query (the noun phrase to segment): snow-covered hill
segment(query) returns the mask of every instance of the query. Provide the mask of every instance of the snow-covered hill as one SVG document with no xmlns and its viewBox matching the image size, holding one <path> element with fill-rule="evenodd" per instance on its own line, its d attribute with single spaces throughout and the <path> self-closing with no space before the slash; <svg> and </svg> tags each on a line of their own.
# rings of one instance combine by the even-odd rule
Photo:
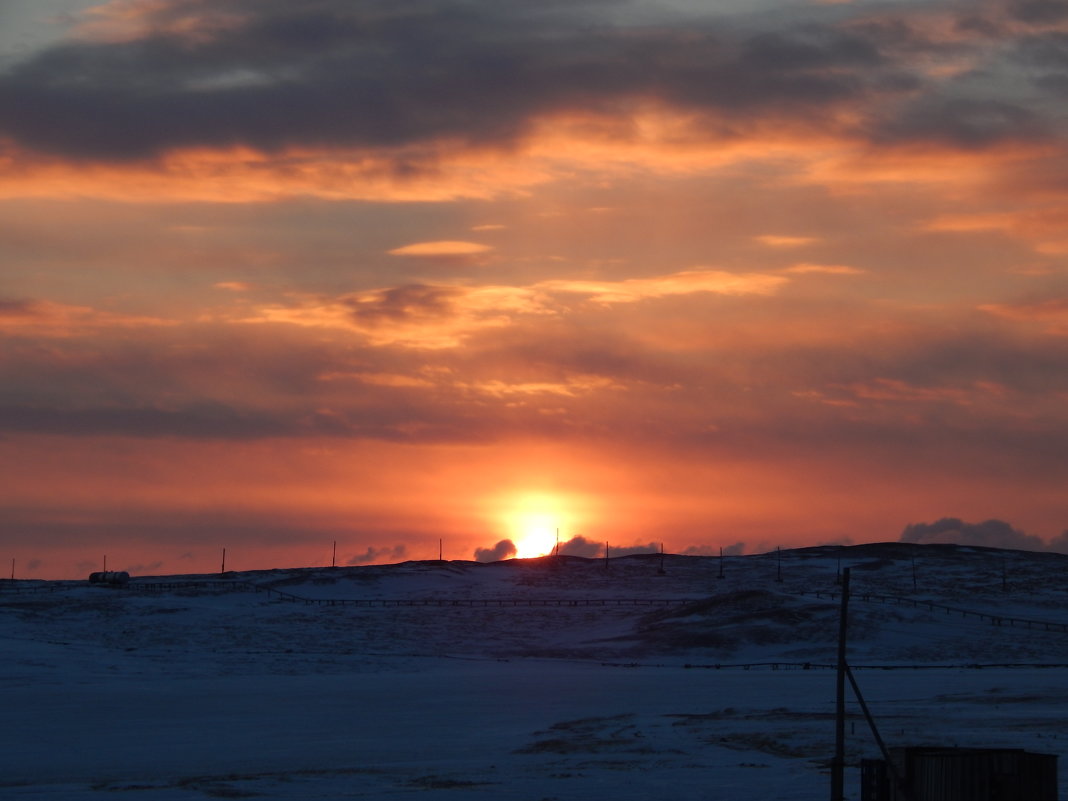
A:
<svg viewBox="0 0 1068 801">
<path fill-rule="evenodd" d="M 0 594 L 0 647 L 6 726 L 0 742 L 0 797 L 49 799 L 127 798 L 149 801 L 252 796 L 281 799 L 414 797 L 546 799 L 550 798 L 825 799 L 832 721 L 835 657 L 841 572 L 851 570 L 849 659 L 889 744 L 998 745 L 1057 753 L 1068 731 L 1068 659 L 1066 555 L 892 543 L 803 549 L 746 557 L 629 556 L 605 561 L 568 557 L 498 562 L 413 562 L 386 566 L 276 570 L 218 576 L 137 577 L 124 589 L 76 583 L 6 583 Z M 878 755 L 858 709 L 853 709 L 850 759 Z M 851 797 L 860 798 L 855 771 L 847 780 Z"/>
</svg>

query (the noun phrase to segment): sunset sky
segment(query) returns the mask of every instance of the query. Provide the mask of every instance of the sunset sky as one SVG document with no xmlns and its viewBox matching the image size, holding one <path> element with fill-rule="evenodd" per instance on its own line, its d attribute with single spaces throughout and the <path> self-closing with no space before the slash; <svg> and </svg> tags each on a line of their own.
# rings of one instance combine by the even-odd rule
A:
<svg viewBox="0 0 1068 801">
<path fill-rule="evenodd" d="M 1068 1 L 888 2 L 809 0 L 0 0 L 0 576 L 73 578 L 103 566 L 145 574 L 218 570 L 224 546 L 232 569 L 330 564 L 357 564 L 431 558 L 482 559 L 541 551 L 527 537 L 561 538 L 577 555 L 662 544 L 671 553 L 757 552 L 792 546 L 899 539 L 908 523 L 1005 521 L 1006 540 L 1060 548 L 1068 510 Z"/>
</svg>

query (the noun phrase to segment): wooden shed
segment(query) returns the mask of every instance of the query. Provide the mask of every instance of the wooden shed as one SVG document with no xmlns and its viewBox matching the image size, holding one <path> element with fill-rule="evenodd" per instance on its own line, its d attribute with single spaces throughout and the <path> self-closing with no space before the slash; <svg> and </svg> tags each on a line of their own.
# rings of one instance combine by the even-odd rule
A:
<svg viewBox="0 0 1068 801">
<path fill-rule="evenodd" d="M 1057 801 L 1057 755 L 1026 752 L 1022 749 L 996 748 L 964 748 L 909 747 L 891 749 L 891 758 L 907 789 L 907 794 L 895 785 L 892 773 L 884 760 L 863 760 L 862 765 L 862 801 Z"/>
</svg>

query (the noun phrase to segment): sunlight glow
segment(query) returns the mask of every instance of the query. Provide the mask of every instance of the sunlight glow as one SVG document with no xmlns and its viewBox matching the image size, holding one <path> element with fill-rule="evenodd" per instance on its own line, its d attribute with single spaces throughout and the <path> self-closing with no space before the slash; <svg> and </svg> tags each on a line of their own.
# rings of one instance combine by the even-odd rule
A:
<svg viewBox="0 0 1068 801">
<path fill-rule="evenodd" d="M 518 526 L 513 541 L 516 547 L 516 558 L 529 558 L 541 556 L 551 553 L 556 545 L 557 537 L 556 532 L 557 528 L 555 518 L 546 514 L 528 514 L 521 517 L 517 520 Z"/>
<path fill-rule="evenodd" d="M 510 511 L 506 513 L 506 524 L 509 536 L 516 547 L 516 558 L 533 558 L 552 553 L 559 537 L 562 542 L 565 538 L 563 532 L 564 524 L 561 500 L 549 495 L 525 495 L 518 499 Z"/>
</svg>

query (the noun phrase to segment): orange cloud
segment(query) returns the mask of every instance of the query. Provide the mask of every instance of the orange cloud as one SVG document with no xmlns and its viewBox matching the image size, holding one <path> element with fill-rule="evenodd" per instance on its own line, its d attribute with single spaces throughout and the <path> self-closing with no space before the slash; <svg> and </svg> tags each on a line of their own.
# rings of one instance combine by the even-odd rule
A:
<svg viewBox="0 0 1068 801">
<path fill-rule="evenodd" d="M 970 232 L 988 230 L 1014 230 L 1018 228 L 1020 223 L 1020 217 L 1017 213 L 999 212 L 982 212 L 978 213 L 941 215 L 930 221 L 925 225 L 925 229 L 935 231 Z"/>
<path fill-rule="evenodd" d="M 46 301 L 8 302 L 0 302 L 0 332 L 16 335 L 28 335 L 58 338 L 65 338 L 118 329 L 154 328 L 177 325 L 176 321 L 144 316 L 130 315 L 102 311 L 86 306 L 69 305 Z"/>
<path fill-rule="evenodd" d="M 397 345 L 434 350 L 459 346 L 466 337 L 479 331 L 511 325 L 517 315 L 554 314 L 531 289 L 493 286 L 463 287 L 440 285 L 412 285 L 351 294 L 334 299 L 304 297 L 296 305 L 263 307 L 252 317 L 240 319 L 244 323 L 283 323 L 309 327 L 346 330 L 364 335 L 373 346 Z"/>
<path fill-rule="evenodd" d="M 705 292 L 731 296 L 772 294 L 790 280 L 784 276 L 753 273 L 739 274 L 713 270 L 692 270 L 648 278 L 607 281 L 551 280 L 524 286 L 462 286 L 442 284 L 418 284 L 361 292 L 335 298 L 295 297 L 295 304 L 263 306 L 252 315 L 238 319 L 242 323 L 279 323 L 356 332 L 365 336 L 375 346 L 398 345 L 415 348 L 438 349 L 455 347 L 477 332 L 514 325 L 522 316 L 559 316 L 567 311 L 566 305 L 555 300 L 554 295 L 586 295 L 594 303 L 610 305 Z"/>
<path fill-rule="evenodd" d="M 981 148 L 963 148 L 953 144 L 929 141 L 915 144 L 881 145 L 877 147 L 861 142 L 850 143 L 843 140 L 840 147 L 806 161 L 795 178 L 798 182 L 824 186 L 845 193 L 874 193 L 878 184 L 912 184 L 937 186 L 948 192 L 991 190 L 995 187 L 1003 188 L 1018 171 L 1058 159 L 1063 155 L 1063 148 L 1056 143 L 1024 140 L 993 143 Z"/>
<path fill-rule="evenodd" d="M 218 32 L 239 27 L 247 17 L 203 3 L 184 4 L 170 0 L 111 0 L 81 11 L 73 32 L 76 37 L 94 42 L 109 43 L 120 43 L 164 35 L 190 41 L 210 41 Z"/>
<path fill-rule="evenodd" d="M 858 275 L 863 274 L 867 271 L 861 269 L 845 265 L 829 265 L 806 263 L 799 263 L 783 270 L 785 273 L 794 274 L 817 274 L 840 275 Z"/>
<path fill-rule="evenodd" d="M 984 405 L 991 408 L 996 408 L 1003 404 L 1008 391 L 1007 387 L 997 382 L 987 381 L 973 381 L 964 386 L 922 386 L 899 379 L 875 378 L 867 381 L 835 386 L 828 391 L 814 390 L 799 390 L 791 393 L 794 397 L 832 407 L 848 410 L 851 417 L 857 420 L 874 413 L 879 416 L 896 409 L 902 409 L 909 420 L 917 407 L 946 404 L 964 409 Z"/>
<path fill-rule="evenodd" d="M 813 237 L 773 235 L 761 235 L 754 238 L 759 242 L 770 247 L 777 248 L 795 248 L 815 243 L 819 240 Z"/>
<path fill-rule="evenodd" d="M 503 398 L 521 395 L 556 395 L 568 397 L 576 397 L 580 395 L 607 389 L 623 389 L 623 384 L 601 376 L 577 376 L 562 382 L 509 382 L 497 380 L 470 382 L 456 382 L 455 387 L 498 398 Z"/>
<path fill-rule="evenodd" d="M 388 253 L 396 256 L 434 260 L 461 260 L 480 255 L 490 252 L 494 248 L 482 244 L 464 241 L 442 240 L 416 243 L 392 249 Z"/>
<path fill-rule="evenodd" d="M 616 282 L 596 281 L 554 280 L 538 283 L 537 287 L 546 291 L 589 295 L 592 301 L 606 304 L 635 302 L 647 299 L 704 292 L 727 295 L 771 294 L 788 281 L 785 277 L 756 273 L 732 273 L 714 270 L 690 270 L 662 276 L 640 279 L 628 279 Z"/>
<path fill-rule="evenodd" d="M 981 310 L 1002 318 L 1017 321 L 1044 325 L 1046 333 L 1063 336 L 1068 335 L 1068 298 L 1056 298 L 1032 303 L 1006 304 L 988 304 L 977 307 Z"/>
<path fill-rule="evenodd" d="M 846 137 L 802 131 L 770 137 L 761 132 L 731 140 L 643 141 L 638 138 L 604 140 L 577 130 L 571 137 L 547 124 L 544 134 L 538 125 L 527 140 L 511 150 L 467 148 L 445 142 L 408 149 L 351 150 L 294 148 L 269 154 L 245 147 L 172 150 L 153 161 L 128 163 L 76 162 L 26 152 L 0 142 L 0 198 L 92 198 L 133 203 L 266 203 L 298 197 L 395 203 L 482 200 L 524 195 L 536 187 L 572 177 L 577 170 L 606 179 L 650 175 L 699 175 L 741 164 L 772 164 L 780 181 L 824 185 L 839 191 L 867 191 L 873 183 L 936 183 L 947 187 L 982 186 L 1011 175 L 1013 170 L 1059 156 L 1060 150 L 1047 144 L 1004 144 L 977 152 L 930 146 L 872 148 Z M 755 239 L 771 248 L 797 248 L 820 241 L 813 237 L 768 234 Z M 475 231 L 501 230 L 501 225 L 474 226 Z"/>
<path fill-rule="evenodd" d="M 0 198 L 96 198 L 120 202 L 153 203 L 188 202 L 223 203 L 263 203 L 303 196 L 334 200 L 370 200 L 382 202 L 440 202 L 467 199 L 488 199 L 522 192 L 554 177 L 545 165 L 492 151 L 466 150 L 444 144 L 407 151 L 403 149 L 381 151 L 291 149 L 269 155 L 247 147 L 173 150 L 153 161 L 124 164 L 100 162 L 75 162 L 23 152 L 0 141 Z M 401 175 L 395 167 L 402 162 L 410 168 Z"/>
<path fill-rule="evenodd" d="M 1000 212 L 983 212 L 940 215 L 926 225 L 927 230 L 949 232 L 972 233 L 978 231 L 999 231 L 1015 238 L 1027 241 L 1036 252 L 1052 255 L 1068 253 L 1068 236 L 1065 232 L 1065 227 L 1068 222 L 1068 209 L 1058 205 L 1050 208 Z"/>
<path fill-rule="evenodd" d="M 236 203 L 272 202 L 296 197 L 387 202 L 439 202 L 523 195 L 539 185 L 573 178 L 576 170 L 607 177 L 626 177 L 638 174 L 690 175 L 748 163 L 774 164 L 784 175 L 814 174 L 814 167 L 839 157 L 844 142 L 831 122 L 821 132 L 804 123 L 732 123 L 729 133 L 710 134 L 723 126 L 705 115 L 675 110 L 659 104 L 646 102 L 611 115 L 559 111 L 531 121 L 525 138 L 505 147 L 475 147 L 445 139 L 416 146 L 391 148 L 291 147 L 268 153 L 245 146 L 173 149 L 152 160 L 121 163 L 66 160 L 19 149 L 14 143 L 0 141 L 0 198 L 97 198 L 122 202 L 156 203 L 179 202 Z M 475 230 L 494 230 L 499 226 L 478 226 Z"/>
<path fill-rule="evenodd" d="M 319 380 L 325 381 L 356 380 L 361 383 L 376 386 L 400 388 L 425 388 L 437 386 L 434 382 L 421 377 L 392 373 L 379 373 L 354 371 L 350 372 L 342 371 L 331 371 L 318 376 Z"/>
<path fill-rule="evenodd" d="M 972 404 L 973 390 L 950 387 L 919 387 L 900 380 L 883 378 L 877 378 L 868 383 L 851 385 L 847 388 L 857 398 L 863 400 L 889 401 L 896 402 L 949 403 L 965 406 Z"/>
</svg>

